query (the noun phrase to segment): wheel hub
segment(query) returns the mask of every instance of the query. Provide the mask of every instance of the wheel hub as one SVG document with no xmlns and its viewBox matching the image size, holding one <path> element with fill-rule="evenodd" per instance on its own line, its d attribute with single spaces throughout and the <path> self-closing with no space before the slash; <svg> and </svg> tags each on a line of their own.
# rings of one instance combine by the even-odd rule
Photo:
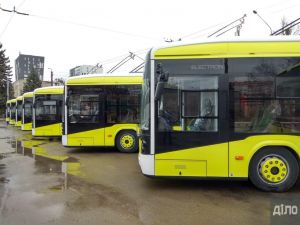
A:
<svg viewBox="0 0 300 225">
<path fill-rule="evenodd" d="M 259 165 L 259 169 L 260 175 L 262 179 L 269 183 L 279 183 L 285 180 L 288 174 L 287 163 L 279 156 L 268 156 L 261 160 L 261 161 Z"/>
<path fill-rule="evenodd" d="M 133 147 L 134 143 L 134 138 L 130 135 L 127 134 L 125 135 L 121 138 L 121 146 L 126 149 L 129 149 Z"/>
<path fill-rule="evenodd" d="M 279 173 L 279 169 L 276 167 L 272 167 L 271 170 L 270 170 L 273 175 L 277 175 Z"/>
</svg>

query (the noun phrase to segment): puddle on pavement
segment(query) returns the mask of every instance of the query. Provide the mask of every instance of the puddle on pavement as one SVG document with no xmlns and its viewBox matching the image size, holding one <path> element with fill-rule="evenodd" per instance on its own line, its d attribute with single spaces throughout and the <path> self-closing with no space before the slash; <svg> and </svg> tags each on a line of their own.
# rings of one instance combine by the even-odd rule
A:
<svg viewBox="0 0 300 225">
<path fill-rule="evenodd" d="M 0 177 L 0 183 L 8 183 L 9 181 L 10 180 L 4 177 Z"/>
<path fill-rule="evenodd" d="M 8 183 L 9 181 L 10 180 L 6 178 L 2 176 L 1 175 L 3 174 L 3 170 L 7 167 L 6 166 L 5 164 L 0 164 L 0 179 L 0 183 Z"/>
<path fill-rule="evenodd" d="M 49 143 L 49 139 L 35 140 L 32 139 L 28 140 L 21 140 L 15 139 L 15 141 L 11 141 L 11 146 L 15 148 L 15 152 L 21 155 L 33 158 L 35 163 L 36 173 L 41 173 L 45 174 L 52 173 L 63 174 L 63 179 L 62 185 L 57 185 L 49 188 L 49 190 L 54 191 L 65 191 L 68 187 L 68 180 L 70 179 L 70 175 L 74 176 L 83 177 L 83 174 L 80 169 L 80 163 L 78 159 L 62 154 L 57 155 L 52 153 L 46 148 L 41 146 L 41 145 Z"/>
<path fill-rule="evenodd" d="M 15 138 L 12 138 L 12 137 L 8 139 L 7 143 L 10 144 L 13 149 L 17 148 L 16 147 L 16 142 Z"/>
<path fill-rule="evenodd" d="M 11 137 L 0 137 L 0 141 L 1 140 L 9 139 Z"/>
</svg>

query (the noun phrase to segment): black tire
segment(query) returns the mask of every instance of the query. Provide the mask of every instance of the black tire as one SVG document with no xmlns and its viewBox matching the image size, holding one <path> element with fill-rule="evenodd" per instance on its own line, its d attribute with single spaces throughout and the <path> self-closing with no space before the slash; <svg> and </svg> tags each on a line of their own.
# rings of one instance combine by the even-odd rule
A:
<svg viewBox="0 0 300 225">
<path fill-rule="evenodd" d="M 281 147 L 267 147 L 262 149 L 254 155 L 250 162 L 249 171 L 249 177 L 252 183 L 258 188 L 264 191 L 279 192 L 283 192 L 287 191 L 294 186 L 297 181 L 299 172 L 299 166 L 298 162 L 296 158 L 287 148 Z"/>
<path fill-rule="evenodd" d="M 136 133 L 136 132 L 128 130 L 129 131 L 122 131 L 117 135 L 116 140 L 116 146 L 119 151 L 125 153 L 133 153 L 138 151 L 138 139 Z"/>
</svg>

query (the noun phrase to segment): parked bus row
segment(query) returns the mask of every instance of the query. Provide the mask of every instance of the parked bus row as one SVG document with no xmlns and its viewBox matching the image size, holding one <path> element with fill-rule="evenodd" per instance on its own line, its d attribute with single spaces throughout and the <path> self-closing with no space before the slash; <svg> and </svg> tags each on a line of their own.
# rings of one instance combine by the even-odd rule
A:
<svg viewBox="0 0 300 225">
<path fill-rule="evenodd" d="M 139 163 L 143 174 L 150 177 L 176 177 L 193 179 L 197 178 L 248 179 L 257 187 L 266 191 L 283 192 L 294 186 L 299 176 L 300 134 L 300 41 L 299 37 L 272 38 L 257 40 L 229 40 L 211 39 L 196 43 L 183 43 L 157 48 L 152 48 L 146 56 L 144 76 L 91 75 L 80 77 L 69 78 L 60 93 L 42 92 L 49 89 L 38 89 L 33 92 L 33 120 L 32 134 L 44 136 L 61 131 L 63 146 L 116 146 L 121 152 L 133 152 L 139 150 Z M 18 121 L 26 116 L 24 104 L 22 118 L 18 106 L 22 97 L 8 102 L 8 123 L 19 125 Z M 138 125 L 140 141 L 138 146 L 137 134 Z M 22 128 L 26 127 L 22 120 Z"/>
<path fill-rule="evenodd" d="M 46 87 L 36 89 L 32 92 L 25 93 L 18 97 L 7 102 L 6 121 L 10 124 L 19 127 L 23 130 L 32 130 L 32 137 L 62 137 L 62 144 L 67 147 L 100 146 L 116 146 L 119 151 L 124 152 L 136 152 L 138 149 L 138 141 L 137 134 L 139 117 L 142 76 L 138 75 L 94 75 L 69 78 L 66 82 L 65 87 L 61 86 Z"/>
</svg>

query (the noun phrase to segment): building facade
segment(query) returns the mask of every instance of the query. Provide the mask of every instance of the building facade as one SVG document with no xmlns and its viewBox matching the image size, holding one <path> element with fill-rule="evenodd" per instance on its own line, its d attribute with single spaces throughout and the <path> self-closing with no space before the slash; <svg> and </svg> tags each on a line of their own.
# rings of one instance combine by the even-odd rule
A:
<svg viewBox="0 0 300 225">
<path fill-rule="evenodd" d="M 33 72 L 37 73 L 41 81 L 42 79 L 43 81 L 44 71 L 44 66 L 45 58 L 41 56 L 37 56 L 20 54 L 19 55 L 15 61 L 15 71 L 16 81 L 21 80 L 23 80 L 27 78 L 29 74 Z"/>
<path fill-rule="evenodd" d="M 86 65 L 83 65 L 75 67 L 71 69 L 70 70 L 70 76 L 77 76 L 91 74 L 96 74 L 103 73 L 103 67 L 101 66 Z"/>
<path fill-rule="evenodd" d="M 23 80 L 15 80 L 17 81 L 13 82 L 12 87 L 13 85 L 14 93 L 15 97 L 16 97 L 20 96 L 24 94 L 23 91 L 25 80 L 26 79 L 21 79 Z M 41 87 L 46 87 L 51 86 L 51 82 L 49 81 L 42 81 L 42 83 Z"/>
</svg>

